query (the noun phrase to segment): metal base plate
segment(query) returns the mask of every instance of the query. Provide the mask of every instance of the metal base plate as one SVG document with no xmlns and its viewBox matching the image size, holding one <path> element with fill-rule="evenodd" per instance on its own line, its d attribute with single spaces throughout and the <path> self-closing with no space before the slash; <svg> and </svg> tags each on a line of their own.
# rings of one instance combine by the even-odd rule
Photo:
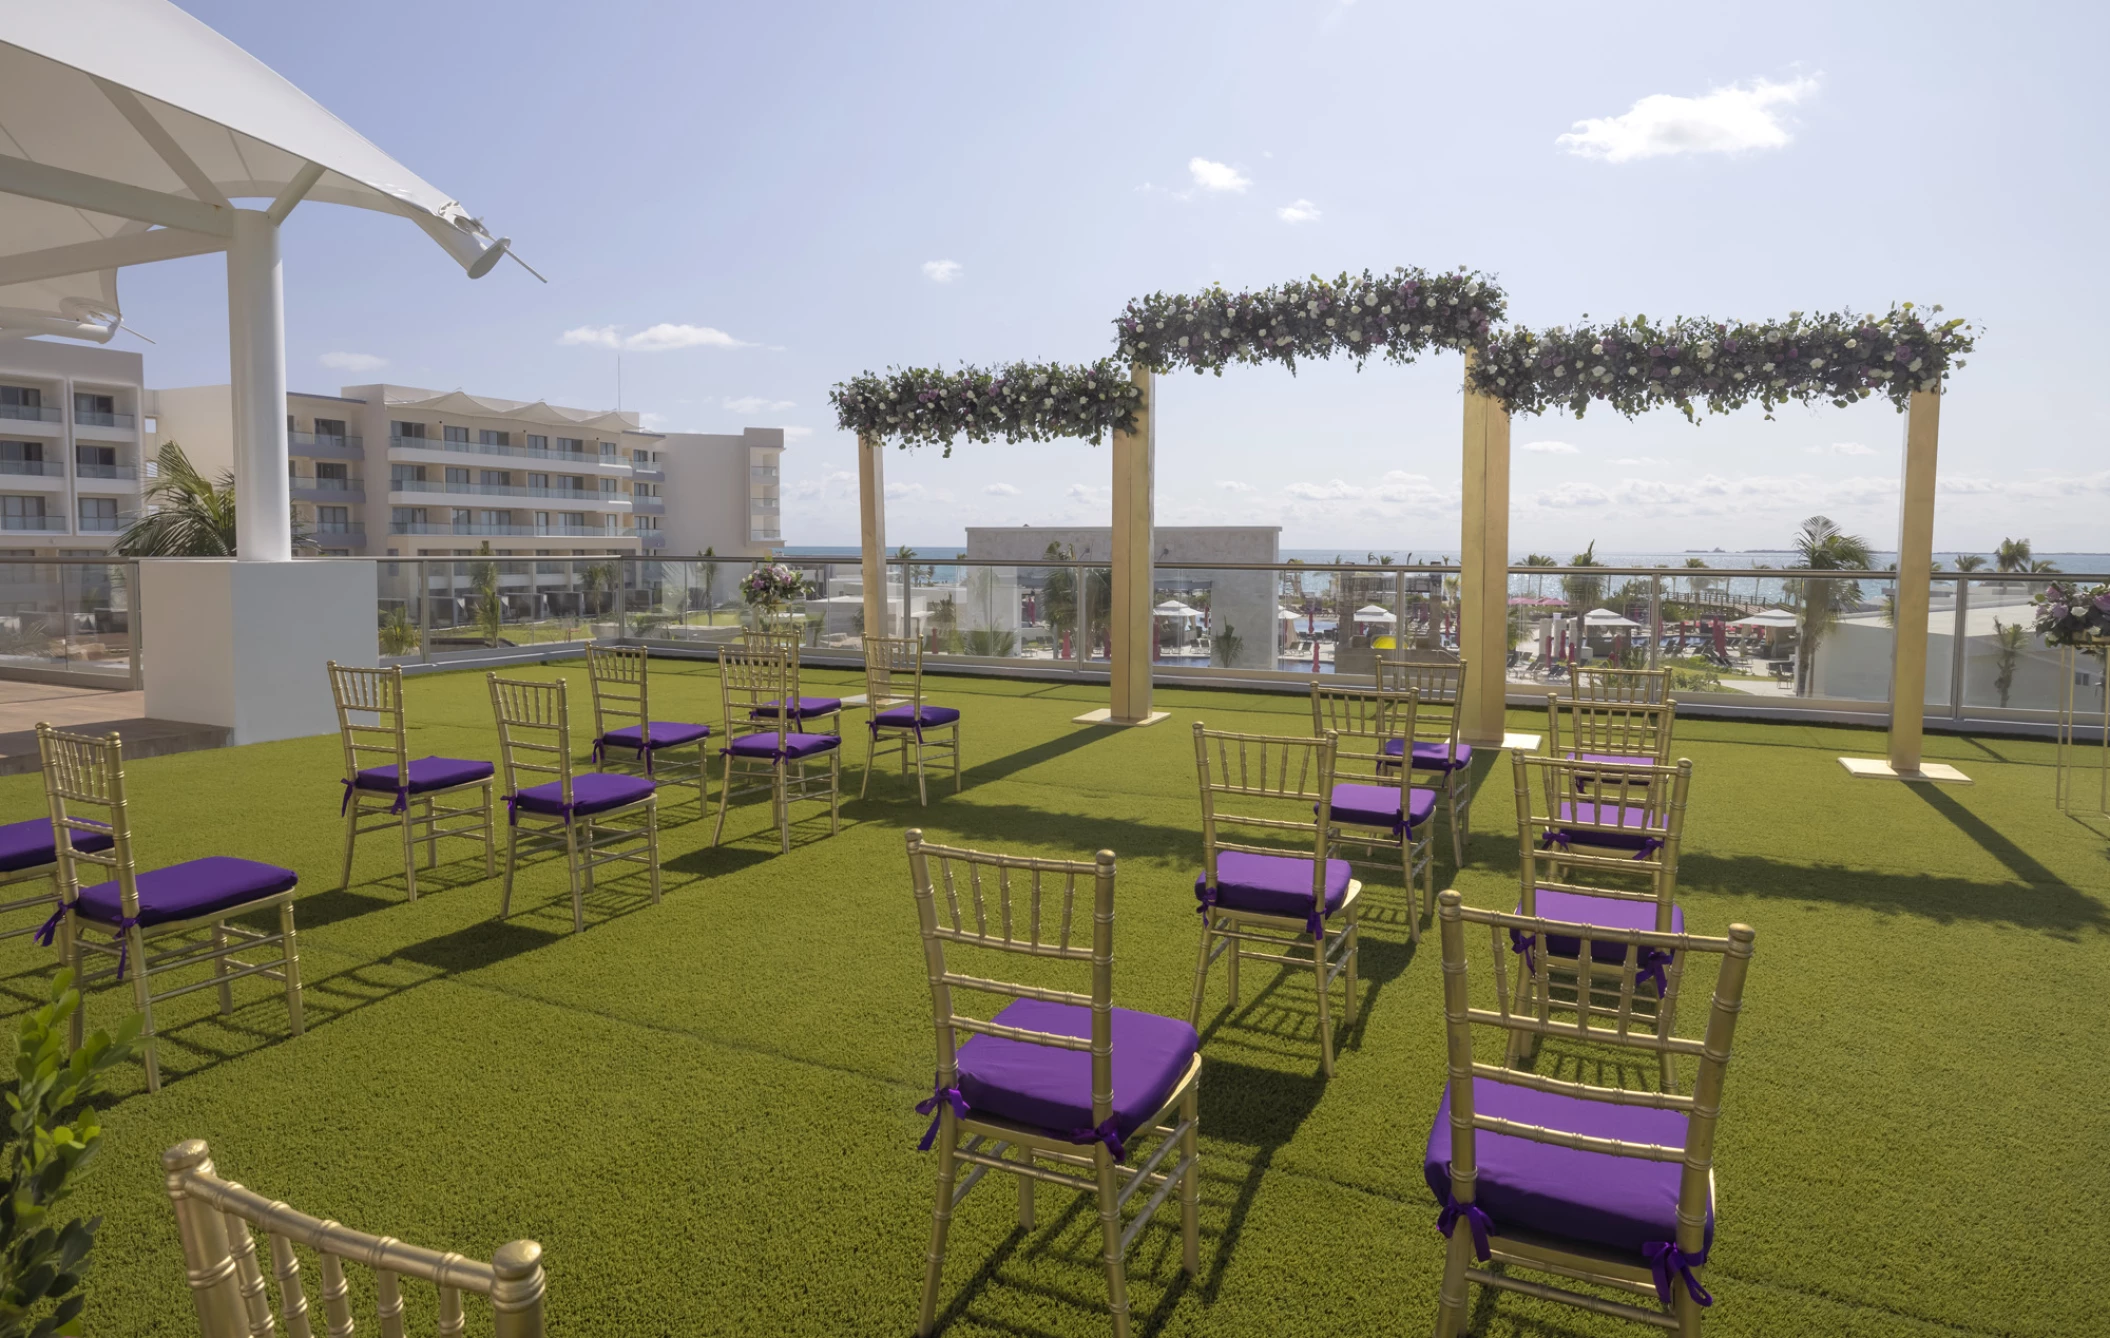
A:
<svg viewBox="0 0 2110 1338">
<path fill-rule="evenodd" d="M 1854 777 L 1966 785 L 1974 783 L 1963 773 L 1951 765 L 1935 762 L 1924 762 L 1919 770 L 1902 772 L 1895 769 L 1885 759 L 1840 757 L 1840 764 Z"/>
<path fill-rule="evenodd" d="M 1154 711 L 1141 720 L 1120 720 L 1113 717 L 1110 708 L 1100 708 L 1073 718 L 1072 723 L 1078 724 L 1146 727 L 1169 718 L 1170 713 L 1165 711 Z"/>
</svg>

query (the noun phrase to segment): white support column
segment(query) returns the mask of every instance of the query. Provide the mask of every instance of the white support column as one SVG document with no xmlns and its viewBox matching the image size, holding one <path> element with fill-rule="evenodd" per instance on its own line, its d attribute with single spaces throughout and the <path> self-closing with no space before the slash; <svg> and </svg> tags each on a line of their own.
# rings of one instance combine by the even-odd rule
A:
<svg viewBox="0 0 2110 1338">
<path fill-rule="evenodd" d="M 1132 369 L 1131 381 L 1141 393 L 1135 431 L 1112 433 L 1112 497 L 1110 646 L 1110 706 L 1075 718 L 1075 722 L 1146 726 L 1167 718 L 1168 713 L 1153 711 L 1152 616 L 1153 609 L 1155 400 L 1153 378 L 1146 369 Z"/>
<path fill-rule="evenodd" d="M 1500 747 L 1504 741 L 1506 714 L 1507 599 L 1510 437 L 1510 415 L 1501 403 L 1472 391 L 1469 379 L 1464 394 L 1463 417 L 1460 652 L 1468 664 L 1461 738 L 1477 747 Z"/>
<path fill-rule="evenodd" d="M 886 636 L 895 633 L 888 617 L 888 604 L 883 466 L 885 446 L 883 439 L 861 434 L 858 440 L 858 464 L 861 546 L 861 580 L 865 636 Z"/>
<path fill-rule="evenodd" d="M 291 522 L 286 419 L 287 387 L 284 340 L 283 288 L 278 225 L 262 210 L 234 210 L 232 240 L 227 253 L 233 441 L 238 560 L 246 562 L 283 562 L 291 560 Z"/>
</svg>

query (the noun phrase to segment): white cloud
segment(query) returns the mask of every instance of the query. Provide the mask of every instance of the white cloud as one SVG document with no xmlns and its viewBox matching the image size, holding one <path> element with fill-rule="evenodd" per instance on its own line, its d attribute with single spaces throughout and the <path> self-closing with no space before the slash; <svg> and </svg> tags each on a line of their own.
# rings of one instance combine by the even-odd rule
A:
<svg viewBox="0 0 2110 1338">
<path fill-rule="evenodd" d="M 1276 211 L 1278 218 L 1287 223 L 1293 224 L 1316 221 L 1321 217 L 1321 212 L 1313 202 L 1300 198 L 1291 204 L 1280 208 Z"/>
<path fill-rule="evenodd" d="M 947 259 L 926 261 L 922 266 L 922 272 L 927 279 L 940 284 L 949 284 L 960 276 L 963 268 L 959 262 Z"/>
<path fill-rule="evenodd" d="M 1252 184 L 1251 180 L 1229 165 L 1198 157 L 1191 158 L 1188 166 L 1194 184 L 1202 189 L 1214 192 L 1243 192 Z"/>
<path fill-rule="evenodd" d="M 1804 448 L 1807 454 L 1827 454 L 1840 456 L 1863 457 L 1873 456 L 1878 453 L 1872 448 L 1861 443 L 1849 442 L 1843 442 L 1827 445 L 1815 445 Z"/>
<path fill-rule="evenodd" d="M 898 483 L 888 483 L 884 489 L 885 498 L 890 501 L 906 500 L 920 498 L 927 495 L 927 491 L 922 484 Z"/>
<path fill-rule="evenodd" d="M 389 359 L 371 354 L 341 351 L 331 351 L 320 356 L 319 361 L 322 366 L 335 370 L 359 373 L 375 371 L 387 365 Z"/>
<path fill-rule="evenodd" d="M 1760 79 L 1747 86 L 1733 84 L 1694 98 L 1659 93 L 1640 99 L 1623 115 L 1577 121 L 1574 130 L 1556 138 L 1556 144 L 1579 156 L 1617 163 L 1647 157 L 1699 152 L 1729 152 L 1784 147 L 1792 138 L 1781 114 L 1817 91 L 1818 79 L 1806 76 L 1782 84 Z"/>
<path fill-rule="evenodd" d="M 1523 448 L 1528 453 L 1563 455 L 1574 455 L 1580 453 L 1579 448 L 1572 444 L 1556 440 L 1526 442 Z"/>
<path fill-rule="evenodd" d="M 1655 457 L 1638 456 L 1616 458 L 1610 462 L 1618 466 L 1669 466 L 1672 462 L 1667 459 Z"/>
<path fill-rule="evenodd" d="M 998 482 L 990 484 L 983 490 L 986 494 L 994 496 L 1021 496 L 1022 490 L 1015 486 L 1007 483 Z"/>
<path fill-rule="evenodd" d="M 733 413 L 745 416 L 793 408 L 793 401 L 768 400 L 758 396 L 745 396 L 737 398 L 726 398 L 723 402 L 724 408 Z"/>
<path fill-rule="evenodd" d="M 1254 485 L 1236 480 L 1219 480 L 1216 485 L 1220 489 L 1239 494 L 1253 494 L 1259 491 Z"/>
<path fill-rule="evenodd" d="M 733 348 L 746 346 L 745 342 L 715 328 L 687 324 L 659 323 L 633 334 L 623 335 L 617 326 L 581 326 L 565 331 L 559 338 L 560 345 L 600 347 L 615 350 L 654 352 L 704 346 Z"/>
</svg>

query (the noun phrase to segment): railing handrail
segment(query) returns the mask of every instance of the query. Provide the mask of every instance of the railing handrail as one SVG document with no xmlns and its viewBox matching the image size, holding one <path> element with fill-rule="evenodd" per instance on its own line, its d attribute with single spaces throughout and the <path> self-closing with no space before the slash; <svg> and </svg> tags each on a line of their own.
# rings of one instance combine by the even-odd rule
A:
<svg viewBox="0 0 2110 1338">
<path fill-rule="evenodd" d="M 391 449 L 427 449 L 464 453 L 590 463 L 597 465 L 631 468 L 631 462 L 619 455 L 605 456 L 596 453 L 560 451 L 549 448 L 533 448 L 508 444 L 454 441 L 428 437 L 403 437 L 391 435 L 388 441 Z"/>
</svg>

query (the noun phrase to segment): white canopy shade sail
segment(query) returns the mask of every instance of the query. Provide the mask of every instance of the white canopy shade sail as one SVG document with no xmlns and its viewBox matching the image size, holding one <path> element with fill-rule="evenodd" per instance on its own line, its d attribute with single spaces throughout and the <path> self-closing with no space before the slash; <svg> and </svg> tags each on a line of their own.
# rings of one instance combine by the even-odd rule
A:
<svg viewBox="0 0 2110 1338">
<path fill-rule="evenodd" d="M 1199 620 L 1205 616 L 1194 608 L 1176 599 L 1169 599 L 1152 609 L 1154 616 L 1162 618 L 1173 618 L 1187 620 Z"/>
<path fill-rule="evenodd" d="M 1606 608 L 1598 608 L 1587 613 L 1584 618 L 1585 626 L 1595 628 L 1624 628 L 1631 629 L 1640 628 L 1642 624 Z"/>
<path fill-rule="evenodd" d="M 1353 615 L 1354 621 L 1364 623 L 1377 623 L 1392 624 L 1396 622 L 1396 618 L 1390 611 L 1373 604 L 1357 609 Z"/>
<path fill-rule="evenodd" d="M 114 271 L 125 265 L 227 250 L 234 234 L 232 199 L 266 199 L 275 224 L 305 197 L 401 215 L 424 229 L 475 278 L 487 273 L 507 251 L 508 239 L 495 238 L 462 206 L 387 155 L 275 72 L 166 0 L 0 0 L 0 335 L 50 334 L 107 342 L 121 315 Z"/>
<path fill-rule="evenodd" d="M 1800 619 L 1793 612 L 1781 609 L 1771 609 L 1728 624 L 1733 628 L 1747 628 L 1768 629 L 1791 628 L 1798 625 Z"/>
<path fill-rule="evenodd" d="M 1303 620 L 1307 615 L 1288 609 L 1278 609 L 1279 620 L 1283 622 L 1295 622 Z"/>
</svg>

